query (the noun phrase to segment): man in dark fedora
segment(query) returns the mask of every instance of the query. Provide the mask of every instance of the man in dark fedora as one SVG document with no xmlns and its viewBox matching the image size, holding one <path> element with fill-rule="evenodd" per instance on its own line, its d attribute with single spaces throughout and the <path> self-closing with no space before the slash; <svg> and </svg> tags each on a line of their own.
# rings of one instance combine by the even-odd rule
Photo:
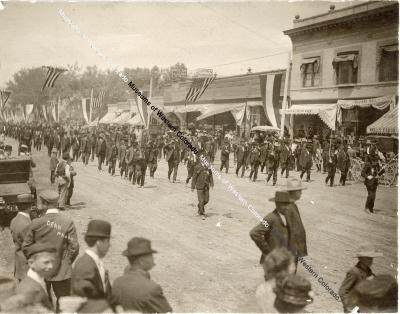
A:
<svg viewBox="0 0 400 314">
<path fill-rule="evenodd" d="M 302 252 L 302 243 L 298 243 L 291 235 L 293 231 L 291 226 L 287 217 L 290 210 L 291 205 L 293 202 L 288 192 L 282 191 L 276 191 L 275 196 L 269 200 L 276 203 L 276 209 L 262 219 L 267 223 L 267 228 L 264 223 L 260 223 L 250 231 L 250 236 L 262 253 L 260 260 L 260 264 L 264 262 L 265 256 L 269 254 L 274 248 L 281 247 L 285 247 L 296 256 L 298 256 L 298 252 Z"/>
<path fill-rule="evenodd" d="M 108 276 L 108 272 L 104 266 L 103 259 L 106 255 L 110 247 L 111 225 L 107 221 L 99 220 L 91 220 L 88 225 L 87 231 L 84 238 L 85 241 L 89 247 L 82 256 L 77 259 L 72 272 L 72 293 L 79 296 L 86 297 L 90 299 L 111 299 L 111 286 Z"/>
<path fill-rule="evenodd" d="M 79 251 L 79 246 L 76 229 L 73 221 L 68 217 L 62 214 L 57 207 L 58 196 L 57 192 L 50 190 L 45 190 L 40 193 L 41 204 L 42 210 L 46 210 L 45 215 L 39 218 L 33 220 L 26 234 L 22 245 L 22 249 L 26 256 L 29 251 L 30 247 L 36 244 L 50 245 L 56 249 L 56 263 L 54 266 L 54 272 L 52 276 L 48 278 L 48 284 L 52 287 L 57 300 L 61 297 L 70 295 L 71 285 L 72 264 L 78 255 Z"/>
<path fill-rule="evenodd" d="M 129 240 L 127 249 L 121 253 L 128 258 L 129 264 L 123 275 L 115 280 L 113 286 L 113 295 L 116 301 L 122 306 L 125 311 L 138 311 L 142 313 L 163 313 L 172 312 L 172 309 L 164 295 L 161 286 L 150 279 L 149 270 L 155 266 L 154 262 L 153 253 L 158 253 L 151 248 L 151 242 L 144 238 L 136 237 Z"/>
</svg>

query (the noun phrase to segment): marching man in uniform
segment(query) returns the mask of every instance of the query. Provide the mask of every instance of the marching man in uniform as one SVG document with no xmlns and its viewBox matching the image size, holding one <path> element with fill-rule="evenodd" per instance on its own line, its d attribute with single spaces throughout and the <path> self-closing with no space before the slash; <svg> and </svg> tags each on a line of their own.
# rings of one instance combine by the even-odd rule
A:
<svg viewBox="0 0 400 314">
<path fill-rule="evenodd" d="M 210 186 L 213 187 L 214 186 L 212 173 L 205 163 L 200 163 L 195 167 L 191 186 L 192 193 L 196 187 L 197 190 L 198 202 L 198 214 L 201 215 L 204 221 L 206 217 L 204 207 L 209 201 L 209 190 Z"/>
</svg>

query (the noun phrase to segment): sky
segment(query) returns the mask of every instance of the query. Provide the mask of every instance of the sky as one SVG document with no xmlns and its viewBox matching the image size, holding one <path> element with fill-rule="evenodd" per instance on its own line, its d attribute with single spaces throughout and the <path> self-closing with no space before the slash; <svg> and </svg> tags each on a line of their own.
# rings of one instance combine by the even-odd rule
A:
<svg viewBox="0 0 400 314">
<path fill-rule="evenodd" d="M 164 69 L 178 62 L 184 62 L 190 71 L 202 68 L 212 68 L 219 77 L 246 73 L 249 67 L 255 72 L 285 68 L 291 46 L 290 38 L 284 35 L 283 31 L 291 28 L 295 14 L 303 18 L 327 12 L 331 4 L 335 4 L 336 10 L 356 3 L 354 2 L 301 1 L 297 2 L 278 1 L 250 2 L 73 2 L 16 2 L 6 2 L 0 13 L 0 88 L 4 87 L 6 82 L 12 79 L 13 74 L 21 69 L 47 65 L 62 67 L 76 63 L 83 68 L 90 65 L 96 65 L 102 69 L 110 68 L 107 62 L 92 49 L 87 41 L 80 36 L 63 20 L 58 12 L 61 8 L 76 26 L 92 40 L 97 48 L 111 61 L 124 67 L 152 67 L 156 65 Z"/>
</svg>

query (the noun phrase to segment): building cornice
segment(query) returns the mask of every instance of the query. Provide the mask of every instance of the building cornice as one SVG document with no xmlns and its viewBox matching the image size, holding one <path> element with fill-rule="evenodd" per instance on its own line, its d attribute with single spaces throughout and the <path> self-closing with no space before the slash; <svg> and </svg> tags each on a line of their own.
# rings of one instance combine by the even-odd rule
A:
<svg viewBox="0 0 400 314">
<path fill-rule="evenodd" d="M 394 17 L 398 19 L 398 2 L 394 2 L 389 4 L 383 5 L 377 3 L 378 7 L 370 10 L 362 10 L 359 12 L 355 12 L 351 14 L 338 14 L 335 18 L 333 15 L 338 12 L 329 13 L 304 19 L 294 21 L 294 28 L 284 31 L 284 34 L 292 38 L 299 35 L 307 33 L 318 32 L 325 30 L 346 27 L 362 22 L 369 22 L 377 20 L 382 20 L 382 17 L 388 18 L 390 17 Z M 349 12 L 356 7 L 355 5 L 354 7 L 343 9 L 339 11 L 349 10 Z M 356 6 L 361 7 L 363 4 Z M 305 26 L 301 26 L 302 23 Z"/>
</svg>

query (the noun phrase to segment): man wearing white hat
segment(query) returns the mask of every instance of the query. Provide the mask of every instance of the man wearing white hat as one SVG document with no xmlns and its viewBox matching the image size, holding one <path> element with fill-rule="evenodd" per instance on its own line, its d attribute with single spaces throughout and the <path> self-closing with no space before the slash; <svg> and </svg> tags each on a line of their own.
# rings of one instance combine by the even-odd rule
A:
<svg viewBox="0 0 400 314">
<path fill-rule="evenodd" d="M 358 283 L 365 279 L 372 279 L 376 275 L 372 272 L 371 267 L 373 262 L 373 258 L 383 256 L 383 254 L 375 250 L 373 246 L 369 245 L 364 245 L 360 247 L 355 256 L 358 258 L 358 263 L 348 271 L 344 280 L 339 290 L 339 294 L 341 298 L 343 304 L 344 312 L 348 313 L 357 305 L 352 303 L 350 295 L 352 291 Z"/>
</svg>

